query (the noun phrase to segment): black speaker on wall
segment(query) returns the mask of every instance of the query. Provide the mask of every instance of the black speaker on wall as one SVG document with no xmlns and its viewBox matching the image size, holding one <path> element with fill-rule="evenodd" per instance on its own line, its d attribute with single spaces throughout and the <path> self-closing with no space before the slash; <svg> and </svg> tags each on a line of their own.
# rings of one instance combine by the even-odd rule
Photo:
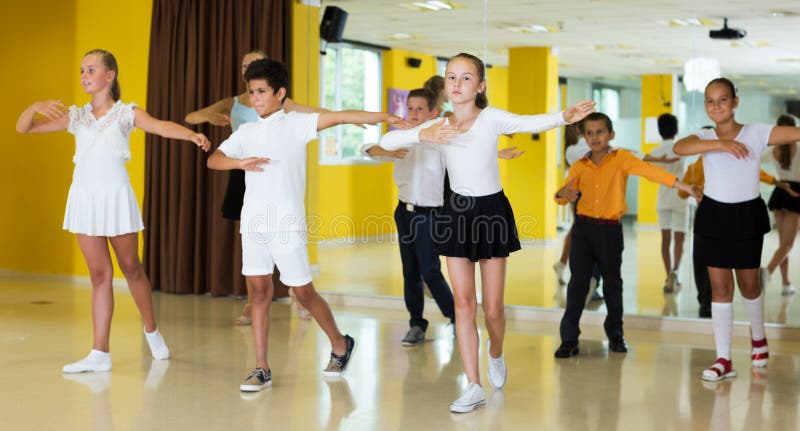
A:
<svg viewBox="0 0 800 431">
<path fill-rule="evenodd" d="M 342 9 L 334 6 L 326 6 L 324 13 L 323 18 L 320 24 L 320 38 L 327 42 L 341 42 L 348 13 Z"/>
</svg>

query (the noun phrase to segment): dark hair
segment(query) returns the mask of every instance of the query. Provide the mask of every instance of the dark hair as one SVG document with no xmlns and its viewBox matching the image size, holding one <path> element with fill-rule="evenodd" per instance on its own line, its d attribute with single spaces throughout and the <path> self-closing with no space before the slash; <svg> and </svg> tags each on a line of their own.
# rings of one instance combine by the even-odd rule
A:
<svg viewBox="0 0 800 431">
<path fill-rule="evenodd" d="M 435 75 L 430 78 L 423 84 L 423 88 L 431 92 L 434 96 L 438 98 L 440 94 L 444 89 L 444 77 L 437 75 Z"/>
<path fill-rule="evenodd" d="M 115 72 L 114 79 L 111 85 L 111 96 L 114 101 L 120 100 L 121 95 L 121 91 L 118 77 L 119 77 L 118 63 L 112 53 L 102 49 L 94 49 L 87 52 L 84 57 L 91 55 L 99 55 L 107 69 Z"/>
<path fill-rule="evenodd" d="M 613 132 L 614 131 L 612 122 L 610 118 L 605 114 L 600 112 L 594 112 L 585 117 L 579 124 L 580 133 L 584 133 L 584 126 L 586 122 L 593 121 L 603 121 L 605 124 L 609 132 Z"/>
<path fill-rule="evenodd" d="M 730 91 L 731 97 L 737 97 L 737 92 L 735 86 L 732 81 L 728 79 L 723 77 L 719 77 L 712 80 L 707 84 L 705 88 L 706 90 L 711 86 L 715 84 L 719 84 L 727 86 Z"/>
<path fill-rule="evenodd" d="M 246 81 L 257 80 L 261 79 L 266 80 L 268 85 L 273 89 L 274 95 L 280 88 L 284 88 L 288 92 L 288 72 L 285 65 L 281 62 L 265 58 L 251 62 L 247 68 L 244 77 Z"/>
<path fill-rule="evenodd" d="M 791 165 L 791 155 L 792 145 L 782 145 L 778 147 L 778 155 L 777 160 L 781 168 L 785 170 L 789 169 Z M 795 127 L 796 123 L 794 117 L 785 114 L 780 116 L 777 120 L 777 126 L 788 126 Z"/>
<path fill-rule="evenodd" d="M 408 95 L 408 99 L 415 97 L 424 98 L 427 103 L 429 110 L 433 111 L 436 107 L 436 103 L 437 99 L 434 95 L 434 93 L 427 89 L 423 88 L 419 88 L 410 91 Z"/>
<path fill-rule="evenodd" d="M 478 74 L 479 82 L 485 82 L 485 66 L 482 60 L 472 54 L 464 53 L 460 53 L 448 59 L 448 64 L 454 60 L 461 58 L 472 62 L 476 69 Z M 482 109 L 488 107 L 488 98 L 486 94 L 486 89 L 482 92 L 478 93 L 475 100 L 475 104 L 477 107 Z"/>
<path fill-rule="evenodd" d="M 663 139 L 673 139 L 676 135 L 678 131 L 678 122 L 677 117 L 671 114 L 666 113 L 659 116 L 657 121 L 659 133 Z"/>
</svg>

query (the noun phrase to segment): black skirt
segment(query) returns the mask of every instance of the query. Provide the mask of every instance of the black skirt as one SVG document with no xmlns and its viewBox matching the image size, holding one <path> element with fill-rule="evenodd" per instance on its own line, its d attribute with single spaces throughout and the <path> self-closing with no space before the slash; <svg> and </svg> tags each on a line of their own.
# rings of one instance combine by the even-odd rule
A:
<svg viewBox="0 0 800 431">
<path fill-rule="evenodd" d="M 763 235 L 770 230 L 769 217 L 764 202 L 760 197 L 749 201 L 737 203 L 725 203 L 714 200 L 704 195 L 695 216 L 694 239 L 695 254 L 704 265 L 718 268 L 749 269 L 760 267 L 763 244 Z"/>
<path fill-rule="evenodd" d="M 229 179 L 221 210 L 223 218 L 240 221 L 245 191 L 245 171 L 237 169 L 229 171 Z"/>
<path fill-rule="evenodd" d="M 768 207 L 771 210 L 786 210 L 797 213 L 800 213 L 800 197 L 792 197 L 784 190 L 776 187 L 773 192 L 769 200 Z M 793 191 L 800 193 L 800 182 L 787 182 Z"/>
<path fill-rule="evenodd" d="M 507 197 L 501 191 L 491 195 L 474 197 L 461 195 L 454 192 L 445 200 L 443 209 L 434 224 L 434 238 L 437 244 L 437 254 L 450 257 L 465 257 L 473 262 L 496 257 L 507 257 L 510 253 L 521 249 L 513 212 Z"/>
</svg>

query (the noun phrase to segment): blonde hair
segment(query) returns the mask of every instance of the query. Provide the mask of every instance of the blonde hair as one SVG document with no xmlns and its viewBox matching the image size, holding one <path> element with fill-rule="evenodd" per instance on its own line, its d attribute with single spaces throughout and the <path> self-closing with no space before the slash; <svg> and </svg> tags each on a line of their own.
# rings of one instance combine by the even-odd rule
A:
<svg viewBox="0 0 800 431">
<path fill-rule="evenodd" d="M 111 96 L 114 101 L 120 100 L 121 94 L 121 90 L 118 77 L 119 75 L 118 64 L 112 53 L 102 49 L 94 49 L 87 52 L 84 57 L 91 55 L 99 55 L 107 69 L 115 72 L 114 79 L 111 85 Z"/>
</svg>

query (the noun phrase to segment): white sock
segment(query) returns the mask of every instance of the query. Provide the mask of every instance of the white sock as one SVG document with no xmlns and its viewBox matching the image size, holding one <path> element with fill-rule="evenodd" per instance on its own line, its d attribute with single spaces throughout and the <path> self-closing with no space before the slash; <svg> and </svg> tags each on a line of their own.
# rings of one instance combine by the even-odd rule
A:
<svg viewBox="0 0 800 431">
<path fill-rule="evenodd" d="M 88 359 L 94 361 L 110 361 L 110 353 L 101 351 L 100 350 L 92 349 L 86 359 Z"/>
<path fill-rule="evenodd" d="M 165 341 L 159 331 L 157 329 L 150 333 L 145 330 L 145 335 L 153 357 L 155 359 L 168 359 L 170 354 L 167 346 L 166 345 Z"/>
<path fill-rule="evenodd" d="M 750 300 L 752 299 L 743 298 L 744 307 L 750 321 L 752 337 L 753 340 L 762 340 L 765 338 L 764 319 L 764 296 L 763 291 L 757 298 Z"/>
<path fill-rule="evenodd" d="M 718 358 L 724 358 L 730 361 L 730 356 L 732 332 L 733 320 L 732 303 L 728 303 L 712 302 L 711 306 L 712 314 L 712 320 L 715 338 L 716 348 Z"/>
</svg>

